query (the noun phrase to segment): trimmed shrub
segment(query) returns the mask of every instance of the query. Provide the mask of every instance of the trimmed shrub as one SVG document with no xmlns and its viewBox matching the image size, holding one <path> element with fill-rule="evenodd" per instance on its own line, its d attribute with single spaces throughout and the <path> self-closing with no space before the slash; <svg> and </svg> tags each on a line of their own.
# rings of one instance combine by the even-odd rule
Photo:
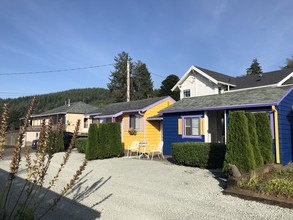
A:
<svg viewBox="0 0 293 220">
<path fill-rule="evenodd" d="M 264 164 L 262 156 L 260 150 L 258 142 L 258 138 L 256 128 L 256 123 L 254 113 L 252 113 L 246 112 L 245 114 L 248 120 L 248 128 L 250 140 L 251 145 L 253 150 L 256 167 L 262 167 Z"/>
<path fill-rule="evenodd" d="M 51 131 L 49 132 L 48 141 L 47 150 L 53 149 L 54 153 L 56 152 L 60 152 L 64 150 L 64 140 L 63 131 L 57 132 L 59 131 Z M 53 143 L 54 139 L 56 140 L 56 143 Z M 54 144 L 55 149 L 51 148 L 53 147 Z"/>
<path fill-rule="evenodd" d="M 92 160 L 97 158 L 97 152 L 99 140 L 99 130 L 97 124 L 90 124 L 87 141 L 85 153 L 86 154 L 85 156 L 87 160 Z"/>
<path fill-rule="evenodd" d="M 104 123 L 106 124 L 101 124 L 99 128 L 99 141 L 97 154 L 97 158 L 100 159 L 115 157 L 119 156 L 123 154 L 123 147 L 121 141 L 121 135 L 120 124 L 118 123 Z"/>
<path fill-rule="evenodd" d="M 56 152 L 60 152 L 64 151 L 64 136 L 63 131 L 55 131 L 56 139 L 56 143 L 57 141 L 56 146 Z"/>
<path fill-rule="evenodd" d="M 228 130 L 227 139 L 227 146 L 223 171 L 227 172 L 229 168 L 229 164 L 233 164 L 237 166 L 240 172 L 247 172 L 255 169 L 255 161 L 253 152 L 252 147 L 250 141 L 248 129 L 248 120 L 245 115 L 244 111 L 234 111 L 229 114 Z"/>
<path fill-rule="evenodd" d="M 222 168 L 225 155 L 226 148 L 225 144 L 215 143 L 190 142 L 182 142 L 180 143 L 172 143 L 172 157 L 176 163 L 183 165 L 204 168 L 211 168 L 209 169 L 218 168 Z"/>
<path fill-rule="evenodd" d="M 264 164 L 270 164 L 274 162 L 274 158 L 272 150 L 272 138 L 270 126 L 270 121 L 267 113 L 255 113 L 256 127 L 258 138 L 259 147 L 263 158 Z"/>
<path fill-rule="evenodd" d="M 76 141 L 75 146 L 77 149 L 79 153 L 85 153 L 86 149 L 87 142 L 87 138 L 77 138 Z"/>
<path fill-rule="evenodd" d="M 124 149 L 121 140 L 121 127 L 119 123 L 108 123 L 107 128 L 109 136 L 110 136 L 108 140 L 109 141 L 110 149 L 110 156 L 114 156 L 114 157 L 123 155 L 124 153 Z"/>
</svg>

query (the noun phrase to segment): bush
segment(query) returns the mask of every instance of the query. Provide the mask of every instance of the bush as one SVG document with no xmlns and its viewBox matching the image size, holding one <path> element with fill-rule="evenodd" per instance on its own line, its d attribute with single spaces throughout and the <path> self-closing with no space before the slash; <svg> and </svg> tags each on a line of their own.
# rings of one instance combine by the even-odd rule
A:
<svg viewBox="0 0 293 220">
<path fill-rule="evenodd" d="M 250 141 L 248 129 L 248 121 L 245 115 L 244 111 L 234 111 L 229 114 L 228 130 L 227 139 L 227 146 L 224 164 L 224 171 L 227 172 L 229 168 L 229 164 L 233 164 L 237 166 L 240 172 L 247 172 L 255 169 L 255 161 L 253 152 L 252 147 Z"/>
<path fill-rule="evenodd" d="M 225 155 L 226 147 L 224 144 L 216 143 L 189 142 L 183 142 L 181 143 L 172 143 L 172 157 L 176 163 L 189 166 L 204 168 L 211 168 L 209 169 L 218 168 L 222 168 Z"/>
<path fill-rule="evenodd" d="M 63 131 L 56 131 L 55 133 L 57 141 L 56 146 L 56 152 L 60 152 L 64 151 L 64 136 Z"/>
<path fill-rule="evenodd" d="M 261 167 L 264 165 L 263 158 L 261 154 L 259 146 L 257 133 L 256 128 L 256 123 L 254 113 L 247 113 L 249 112 L 245 113 L 245 114 L 248 120 L 248 128 L 250 140 L 251 145 L 253 150 L 256 167 Z"/>
<path fill-rule="evenodd" d="M 51 149 L 52 149 L 53 145 L 54 145 L 54 149 L 55 148 L 53 153 L 58 152 L 62 152 L 64 149 L 64 140 L 63 131 L 52 131 L 52 130 L 49 132 L 48 139 L 47 151 Z M 57 142 L 55 143 L 54 144 L 54 139 Z"/>
<path fill-rule="evenodd" d="M 123 147 L 121 141 L 121 135 L 120 124 L 118 123 L 104 123 L 106 124 L 101 124 L 99 128 L 99 139 L 100 141 L 98 145 L 97 158 L 100 159 L 115 157 L 119 156 L 123 154 Z"/>
<path fill-rule="evenodd" d="M 77 139 L 76 140 L 75 147 L 76 147 L 79 153 L 85 153 L 86 149 L 87 142 L 87 138 L 79 138 Z"/>
<path fill-rule="evenodd" d="M 97 124 L 91 124 L 89 128 L 88 136 L 85 153 L 87 155 L 85 155 L 87 160 L 92 160 L 97 158 L 98 145 L 99 141 L 99 130 L 97 126 Z"/>
<path fill-rule="evenodd" d="M 264 164 L 270 164 L 274 162 L 274 158 L 272 150 L 272 138 L 270 126 L 270 121 L 267 113 L 255 113 L 256 127 L 258 138 L 259 145 L 261 153 L 263 158 Z"/>
</svg>

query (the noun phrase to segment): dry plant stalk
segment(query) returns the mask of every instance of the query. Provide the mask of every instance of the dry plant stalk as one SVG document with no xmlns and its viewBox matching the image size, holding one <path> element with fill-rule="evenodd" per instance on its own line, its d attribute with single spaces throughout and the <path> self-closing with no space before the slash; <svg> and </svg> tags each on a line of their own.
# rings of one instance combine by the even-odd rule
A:
<svg viewBox="0 0 293 220">
<path fill-rule="evenodd" d="M 1 118 L 0 136 L 0 159 L 2 159 L 2 156 L 4 152 L 4 146 L 6 134 L 7 126 L 7 122 L 9 111 L 8 105 L 6 104 L 4 104 L 3 108 L 3 112 Z"/>
<path fill-rule="evenodd" d="M 60 173 L 67 163 L 75 143 L 78 133 L 80 125 L 80 120 L 78 120 L 69 146 L 65 154 L 58 170 L 53 179 L 49 181 L 49 185 L 45 190 L 45 192 L 41 191 L 43 188 L 45 178 L 52 159 L 56 149 L 57 138 L 55 136 L 49 145 L 49 135 L 52 130 L 52 120 L 46 125 L 45 120 L 42 121 L 40 135 L 36 152 L 35 159 L 32 160 L 29 149 L 29 147 L 25 147 L 25 165 L 27 168 L 27 178 L 22 186 L 16 186 L 21 189 L 18 195 L 11 196 L 15 191 L 12 189 L 15 187 L 14 182 L 16 176 L 20 165 L 21 157 L 20 151 L 23 144 L 24 135 L 27 127 L 27 123 L 32 111 L 35 101 L 34 97 L 24 120 L 24 124 L 20 129 L 17 143 L 16 143 L 10 165 L 8 177 L 4 187 L 0 191 L 0 219 L 17 219 L 26 217 L 28 213 L 36 217 L 39 205 L 44 203 L 47 194 L 52 186 L 54 186 L 58 179 Z M 71 189 L 87 165 L 87 161 L 85 160 L 73 177 L 56 198 L 52 200 L 48 207 L 48 209 L 38 216 L 39 219 L 45 216 L 60 200 L 64 195 L 67 192 Z M 62 123 L 60 119 L 57 126 L 57 132 L 62 132 Z M 6 105 L 7 110 L 5 114 L 7 119 L 8 109 Z M 0 133 L 1 135 L 6 133 Z"/>
</svg>

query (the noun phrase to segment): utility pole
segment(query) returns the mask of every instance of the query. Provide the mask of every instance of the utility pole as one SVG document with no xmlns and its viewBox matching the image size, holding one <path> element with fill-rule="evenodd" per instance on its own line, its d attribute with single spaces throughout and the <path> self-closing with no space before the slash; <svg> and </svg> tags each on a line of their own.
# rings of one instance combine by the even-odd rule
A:
<svg viewBox="0 0 293 220">
<path fill-rule="evenodd" d="M 130 62 L 131 61 L 127 60 L 127 95 L 126 93 L 127 97 L 127 102 L 131 101 L 130 100 Z"/>
</svg>

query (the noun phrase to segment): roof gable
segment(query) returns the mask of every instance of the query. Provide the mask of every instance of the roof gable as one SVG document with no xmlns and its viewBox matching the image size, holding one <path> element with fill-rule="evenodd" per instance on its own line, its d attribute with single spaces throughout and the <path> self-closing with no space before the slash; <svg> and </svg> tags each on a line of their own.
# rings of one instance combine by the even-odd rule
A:
<svg viewBox="0 0 293 220">
<path fill-rule="evenodd" d="M 188 70 L 181 78 L 171 90 L 173 91 L 185 81 L 192 72 L 193 71 L 194 71 L 200 74 L 209 80 L 216 84 L 220 84 L 219 83 L 223 84 L 227 84 L 233 86 L 235 86 L 235 78 L 224 74 L 209 70 L 200 67 L 192 66 L 188 69 Z"/>
<path fill-rule="evenodd" d="M 124 113 L 125 112 L 134 112 L 145 111 L 152 107 L 152 106 L 156 104 L 164 101 L 168 99 L 173 100 L 171 101 L 175 102 L 171 97 L 167 96 L 168 97 L 158 97 L 134 101 L 126 102 L 115 103 L 109 104 L 97 110 L 95 113 L 101 117 L 102 116 L 118 116 Z"/>
<path fill-rule="evenodd" d="M 197 110 L 220 109 L 238 108 L 252 106 L 268 106 L 272 104 L 277 104 L 288 92 L 292 90 L 292 86 L 283 86 L 281 87 L 277 87 L 255 88 L 256 89 L 234 91 L 221 94 L 212 95 L 186 98 L 183 99 L 170 106 L 162 111 L 160 112 L 165 113 L 180 112 L 184 111 Z"/>
<path fill-rule="evenodd" d="M 74 102 L 76 103 L 72 103 L 69 105 L 64 105 L 50 110 L 39 114 L 32 115 L 32 117 L 36 117 L 49 115 L 60 114 L 74 113 L 78 114 L 86 114 L 93 111 L 95 111 L 98 109 L 94 106 L 90 105 L 83 102 Z"/>
</svg>

